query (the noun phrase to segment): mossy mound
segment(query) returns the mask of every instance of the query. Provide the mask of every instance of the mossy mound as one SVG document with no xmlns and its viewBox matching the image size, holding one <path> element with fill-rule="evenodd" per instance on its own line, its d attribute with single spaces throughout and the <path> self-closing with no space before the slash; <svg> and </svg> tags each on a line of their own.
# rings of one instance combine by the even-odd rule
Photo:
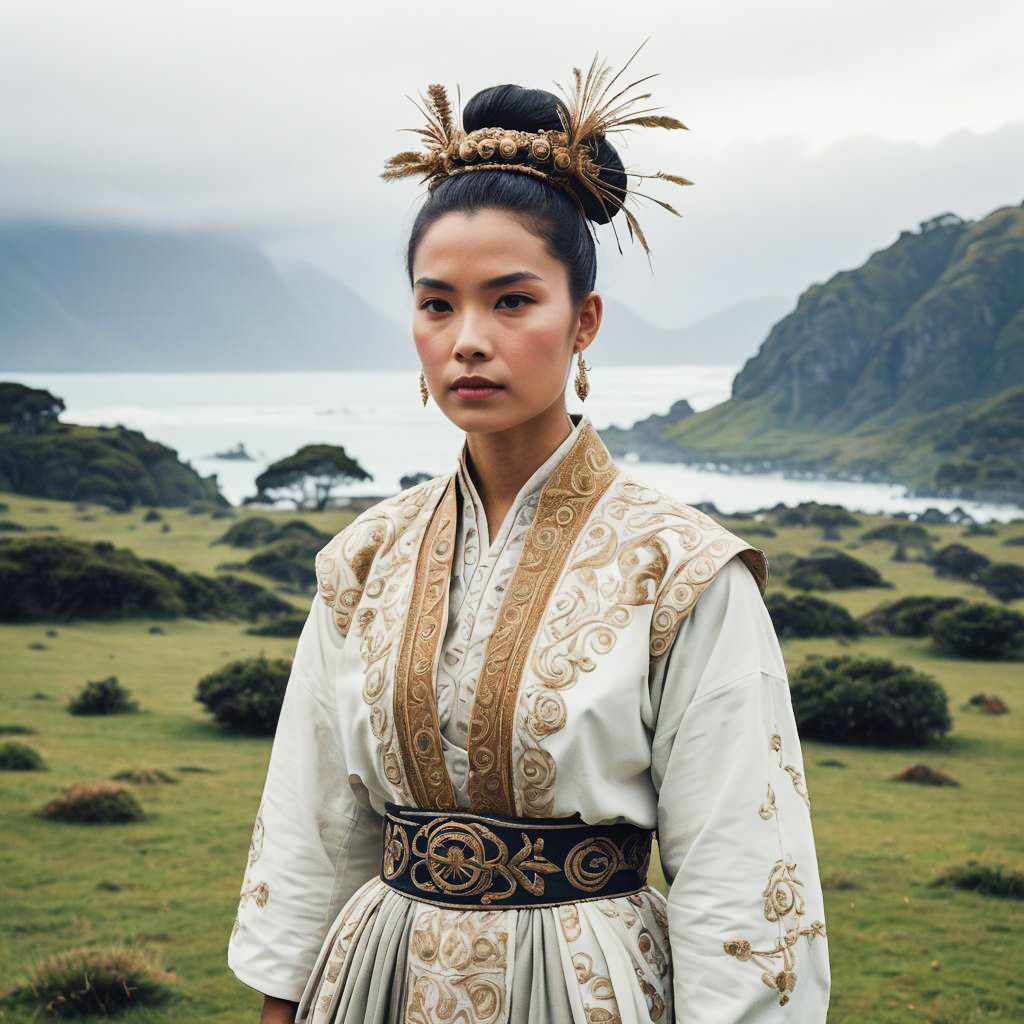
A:
<svg viewBox="0 0 1024 1024">
<path fill-rule="evenodd" d="M 57 821 L 88 824 L 117 824 L 142 820 L 146 815 L 136 796 L 123 784 L 112 782 L 99 782 L 91 784 L 76 784 L 64 788 L 61 794 L 44 805 L 39 812 L 41 816 Z"/>
<path fill-rule="evenodd" d="M 46 767 L 44 759 L 38 751 L 26 744 L 14 741 L 8 741 L 0 745 L 0 771 L 22 771 L 41 770 Z"/>
<path fill-rule="evenodd" d="M 76 948 L 54 954 L 36 962 L 27 970 L 25 979 L 4 997 L 3 1003 L 12 1008 L 40 1011 L 47 1017 L 107 1016 L 135 1007 L 156 1005 L 167 1001 L 173 994 L 174 974 L 159 967 L 151 954 L 139 948 L 119 946 L 103 946 L 91 948 Z"/>
</svg>

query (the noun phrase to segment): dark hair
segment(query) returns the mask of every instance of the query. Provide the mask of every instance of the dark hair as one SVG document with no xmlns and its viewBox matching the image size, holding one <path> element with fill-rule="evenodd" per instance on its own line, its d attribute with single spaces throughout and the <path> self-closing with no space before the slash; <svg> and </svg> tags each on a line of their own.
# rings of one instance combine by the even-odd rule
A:
<svg viewBox="0 0 1024 1024">
<path fill-rule="evenodd" d="M 571 301 L 576 305 L 593 289 L 596 278 L 596 252 L 594 238 L 588 222 L 607 223 L 620 207 L 619 202 L 601 204 L 586 188 L 573 188 L 573 195 L 540 178 L 517 171 L 498 171 L 483 173 L 467 173 L 450 176 L 434 189 L 418 212 L 407 243 L 406 266 L 411 285 L 414 253 L 425 231 L 439 218 L 449 212 L 473 213 L 485 208 L 501 209 L 518 216 L 530 230 L 544 241 L 550 253 L 567 267 Z M 467 103 L 463 112 L 463 127 L 467 133 L 486 126 L 526 131 L 563 130 L 557 111 L 559 107 L 567 114 L 565 103 L 551 92 L 507 84 L 491 87 L 475 94 Z M 596 140 L 595 161 L 604 167 L 599 180 L 617 196 L 625 196 L 626 174 L 615 148 L 602 136 Z"/>
</svg>

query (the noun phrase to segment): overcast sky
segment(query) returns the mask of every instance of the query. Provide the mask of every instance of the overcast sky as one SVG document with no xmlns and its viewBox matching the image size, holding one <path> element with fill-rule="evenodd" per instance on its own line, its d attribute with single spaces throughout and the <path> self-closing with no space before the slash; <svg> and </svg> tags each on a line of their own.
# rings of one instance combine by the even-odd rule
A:
<svg viewBox="0 0 1024 1024">
<path fill-rule="evenodd" d="M 639 172 L 670 171 L 692 179 L 694 187 L 646 183 L 684 215 L 677 219 L 649 202 L 635 210 L 652 247 L 653 275 L 642 251 L 623 234 L 623 256 L 602 227 L 600 289 L 665 327 L 686 324 L 746 298 L 770 294 L 795 298 L 808 286 L 859 263 L 920 221 L 948 209 L 970 220 L 1024 199 L 1024 3 L 1012 0 L 721 0 L 717 2 L 465 2 L 189 0 L 4 0 L 0 5 L 0 220 L 49 220 L 233 232 L 261 244 L 276 258 L 306 258 L 336 273 L 399 322 L 407 321 L 409 302 L 401 267 L 404 238 L 423 190 L 413 179 L 387 184 L 377 177 L 387 157 L 416 141 L 405 129 L 422 121 L 409 99 L 433 81 L 461 87 L 463 101 L 479 89 L 505 81 L 551 89 L 599 52 L 616 70 L 648 35 L 628 80 L 657 71 L 651 101 L 687 124 L 688 132 L 639 129 L 623 137 L 625 162 Z"/>
</svg>

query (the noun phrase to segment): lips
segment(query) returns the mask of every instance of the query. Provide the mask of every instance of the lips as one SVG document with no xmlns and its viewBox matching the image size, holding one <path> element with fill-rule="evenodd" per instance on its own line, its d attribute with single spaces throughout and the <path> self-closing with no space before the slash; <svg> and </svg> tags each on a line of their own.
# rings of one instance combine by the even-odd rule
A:
<svg viewBox="0 0 1024 1024">
<path fill-rule="evenodd" d="M 450 387 L 454 390 L 462 389 L 489 388 L 500 388 L 503 386 L 486 378 L 478 376 L 467 376 L 456 379 Z"/>
</svg>

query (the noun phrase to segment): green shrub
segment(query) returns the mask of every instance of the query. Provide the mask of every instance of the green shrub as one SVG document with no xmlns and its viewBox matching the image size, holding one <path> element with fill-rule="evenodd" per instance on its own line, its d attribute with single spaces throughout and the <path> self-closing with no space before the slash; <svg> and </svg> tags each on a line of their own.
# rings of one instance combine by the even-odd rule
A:
<svg viewBox="0 0 1024 1024">
<path fill-rule="evenodd" d="M 967 604 L 964 598 L 952 596 L 943 597 L 912 595 L 893 602 L 884 603 L 861 617 L 860 622 L 868 629 L 874 632 L 903 636 L 920 637 L 929 635 L 932 621 L 938 613 Z"/>
<path fill-rule="evenodd" d="M 845 608 L 832 602 L 807 594 L 800 594 L 791 597 L 785 594 L 774 592 L 767 595 L 766 602 L 776 633 L 783 638 L 793 638 L 823 636 L 857 636 L 863 630 Z"/>
<path fill-rule="evenodd" d="M 40 813 L 43 817 L 61 821 L 89 824 L 110 824 L 142 820 L 145 815 L 142 807 L 135 795 L 123 784 L 111 782 L 99 782 L 92 784 L 77 784 L 64 788 L 60 796 L 54 798 L 41 808 Z"/>
<path fill-rule="evenodd" d="M 931 620 L 930 633 L 936 644 L 943 650 L 959 657 L 1000 658 L 1010 656 L 1024 645 L 1024 616 L 1013 610 L 981 602 L 972 602 L 938 614 Z"/>
<path fill-rule="evenodd" d="M 795 589 L 812 590 L 850 589 L 864 587 L 891 587 L 873 567 L 841 551 L 833 549 L 825 549 L 817 553 L 795 559 L 786 582 Z"/>
<path fill-rule="evenodd" d="M 137 1006 L 155 1005 L 166 1001 L 173 993 L 174 974 L 159 968 L 150 953 L 135 947 L 106 946 L 93 948 L 75 948 L 46 957 L 30 967 L 23 982 L 16 987 L 4 1001 L 12 1006 L 43 1011 L 47 1016 L 66 1017 L 113 1014 Z"/>
<path fill-rule="evenodd" d="M 990 559 L 963 544 L 954 543 L 944 547 L 934 554 L 932 563 L 936 574 L 972 581 L 976 578 L 981 569 L 990 564 Z"/>
<path fill-rule="evenodd" d="M 1013 563 L 996 563 L 987 566 L 980 571 L 977 576 L 977 583 L 983 587 L 988 593 L 1002 601 L 1009 601 L 1024 597 L 1024 566 Z"/>
<path fill-rule="evenodd" d="M 948 868 L 929 883 L 932 886 L 948 885 L 985 894 L 1016 899 L 1024 899 L 1024 872 L 999 864 L 985 864 L 973 859 L 969 859 L 966 863 Z"/>
<path fill-rule="evenodd" d="M 249 635 L 293 638 L 298 638 L 306 622 L 306 615 L 294 615 L 292 616 L 283 616 L 258 625 L 248 627 L 245 631 Z"/>
<path fill-rule="evenodd" d="M 130 698 L 131 691 L 122 685 L 116 676 L 110 676 L 101 680 L 88 682 L 69 701 L 67 709 L 70 713 L 78 715 L 105 715 L 138 711 L 138 702 Z"/>
<path fill-rule="evenodd" d="M 134 552 L 105 541 L 88 542 L 66 538 L 28 537 L 23 539 L 0 537 L 0 621 L 17 622 L 137 617 L 170 618 L 186 615 L 197 618 L 239 618 L 253 621 L 294 611 L 291 604 L 258 584 L 228 576 L 209 577 L 199 573 L 183 571 L 173 564 L 156 559 L 140 559 Z"/>
<path fill-rule="evenodd" d="M 0 770 L 13 771 L 41 770 L 45 768 L 45 762 L 38 751 L 24 743 L 10 741 L 0 745 Z"/>
<path fill-rule="evenodd" d="M 892 746 L 922 745 L 939 738 L 949 731 L 952 725 L 946 692 L 934 678 L 905 665 L 897 665 L 885 658 L 843 655 L 807 662 L 794 672 L 790 687 L 794 712 L 801 735 L 826 741 Z"/>
<path fill-rule="evenodd" d="M 268 659 L 262 654 L 255 658 L 237 660 L 202 678 L 197 685 L 195 699 L 205 705 L 219 723 L 235 730 L 271 736 L 275 731 L 291 669 L 291 662 L 285 658 Z"/>
<path fill-rule="evenodd" d="M 38 731 L 31 727 L 19 724 L 0 724 L 0 735 L 23 735 L 34 734 Z"/>
</svg>

